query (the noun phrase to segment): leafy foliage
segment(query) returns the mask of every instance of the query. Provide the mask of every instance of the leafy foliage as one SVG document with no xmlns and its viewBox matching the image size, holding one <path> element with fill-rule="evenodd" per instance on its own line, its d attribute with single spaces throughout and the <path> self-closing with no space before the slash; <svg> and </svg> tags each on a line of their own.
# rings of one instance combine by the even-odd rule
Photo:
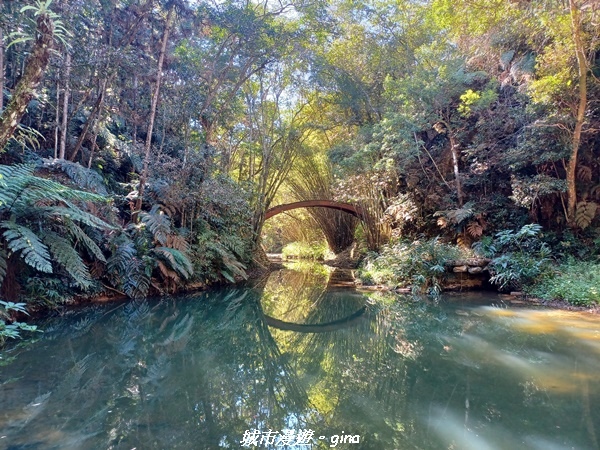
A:
<svg viewBox="0 0 600 450">
<path fill-rule="evenodd" d="M 0 280 L 6 276 L 9 260 L 18 255 L 25 264 L 37 271 L 49 274 L 59 274 L 63 270 L 81 290 L 91 287 L 92 283 L 86 264 L 76 249 L 80 241 L 92 256 L 104 262 L 103 253 L 86 229 L 113 230 L 113 227 L 85 209 L 90 202 L 104 202 L 105 198 L 98 195 L 73 189 L 53 181 L 35 176 L 31 166 L 17 165 L 15 166 L 0 166 L 0 218 L 5 219 L 0 222 L 3 253 L 0 257 L 3 268 Z"/>
<path fill-rule="evenodd" d="M 32 230 L 28 228 L 9 221 L 0 222 L 0 229 L 4 229 L 3 237 L 9 250 L 15 253 L 20 252 L 24 262 L 40 272 L 52 273 L 52 266 L 50 260 L 50 256 L 48 248 Z"/>
<path fill-rule="evenodd" d="M 599 264 L 592 262 L 577 261 L 570 259 L 549 272 L 543 277 L 533 286 L 529 287 L 528 292 L 533 295 L 548 300 L 563 300 L 575 305 L 588 306 L 600 303 L 600 268 Z"/>
<path fill-rule="evenodd" d="M 44 159 L 44 167 L 55 170 L 57 169 L 65 173 L 80 189 L 84 189 L 101 195 L 107 195 L 108 193 L 102 176 L 96 171 L 84 167 L 80 164 L 62 159 Z"/>
<path fill-rule="evenodd" d="M 15 321 L 10 321 L 10 316 L 12 312 L 16 312 L 24 314 L 28 314 L 25 303 L 17 303 L 4 301 L 0 300 L 0 347 L 10 338 L 12 339 L 19 338 L 21 331 L 38 331 L 37 326 Z"/>
<path fill-rule="evenodd" d="M 493 258 L 488 267 L 491 275 L 490 282 L 503 290 L 512 288 L 519 289 L 534 282 L 548 270 L 551 252 L 550 248 L 538 238 L 543 228 L 538 224 L 528 224 L 517 230 L 504 230 L 496 234 L 494 240 L 485 239 L 473 246 L 475 251 L 484 256 Z"/>
<path fill-rule="evenodd" d="M 429 240 L 407 241 L 401 241 L 391 246 L 384 246 L 380 255 L 374 254 L 368 256 L 361 266 L 358 276 L 365 282 L 385 283 L 392 286 L 399 286 L 411 285 L 414 294 L 426 294 L 436 297 L 440 294 L 446 271 L 445 266 L 446 262 L 470 255 L 458 247 L 444 243 L 437 237 Z"/>
</svg>

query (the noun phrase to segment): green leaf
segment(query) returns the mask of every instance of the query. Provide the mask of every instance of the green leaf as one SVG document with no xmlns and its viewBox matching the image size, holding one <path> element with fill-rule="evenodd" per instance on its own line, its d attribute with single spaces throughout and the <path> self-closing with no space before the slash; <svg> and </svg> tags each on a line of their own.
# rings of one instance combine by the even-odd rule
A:
<svg viewBox="0 0 600 450">
<path fill-rule="evenodd" d="M 92 285 L 92 280 L 86 265 L 72 245 L 70 241 L 53 232 L 47 232 L 44 237 L 44 241 L 49 247 L 53 257 L 66 271 L 74 280 L 78 287 L 85 289 Z"/>
<path fill-rule="evenodd" d="M 3 235 L 6 240 L 8 248 L 15 253 L 20 252 L 24 262 L 37 270 L 47 273 L 52 273 L 52 266 L 50 260 L 50 255 L 46 246 L 41 241 L 37 235 L 30 229 L 24 226 L 19 225 L 13 222 L 5 221 L 0 223 L 0 228 L 5 228 Z"/>
</svg>

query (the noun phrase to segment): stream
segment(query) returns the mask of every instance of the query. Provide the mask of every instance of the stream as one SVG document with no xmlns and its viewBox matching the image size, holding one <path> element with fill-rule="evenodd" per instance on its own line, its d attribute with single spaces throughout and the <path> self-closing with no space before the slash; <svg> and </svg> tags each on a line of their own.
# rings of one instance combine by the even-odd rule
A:
<svg viewBox="0 0 600 450">
<path fill-rule="evenodd" d="M 0 448 L 9 450 L 66 449 L 326 449 L 598 449 L 600 444 L 600 319 L 590 314 L 543 309 L 509 308 L 497 294 L 476 292 L 447 295 L 437 301 L 383 292 L 357 292 L 339 271 L 317 264 L 296 263 L 274 273 L 259 286 L 216 289 L 191 295 L 103 304 L 65 310 L 61 315 L 36 322 L 43 332 L 2 351 L 0 363 Z"/>
</svg>

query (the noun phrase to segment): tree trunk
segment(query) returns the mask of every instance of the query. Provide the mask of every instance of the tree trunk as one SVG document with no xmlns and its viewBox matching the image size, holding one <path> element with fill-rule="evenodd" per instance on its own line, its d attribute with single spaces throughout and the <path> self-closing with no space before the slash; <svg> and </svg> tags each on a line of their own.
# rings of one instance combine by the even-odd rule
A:
<svg viewBox="0 0 600 450">
<path fill-rule="evenodd" d="M 35 95 L 35 91 L 39 84 L 47 67 L 53 42 L 54 34 L 54 24 L 51 18 L 48 14 L 41 14 L 37 19 L 36 34 L 37 36 L 30 55 L 27 60 L 23 74 L 15 89 L 11 100 L 0 117 L 0 153 L 4 151 L 6 145 L 13 135 L 20 121 L 24 114 L 29 103 Z"/>
<path fill-rule="evenodd" d="M 4 106 L 4 100 L 3 96 L 4 94 L 4 44 L 3 31 L 0 26 L 0 113 Z M 0 0 L 0 8 L 2 5 L 2 1 Z"/>
<path fill-rule="evenodd" d="M 67 140 L 68 116 L 68 108 L 70 93 L 70 83 L 71 61 L 71 57 L 70 53 L 66 50 L 65 65 L 65 79 L 63 101 L 62 119 L 61 126 L 61 134 L 59 155 L 59 159 L 64 159 L 65 157 L 66 144 Z M 57 106 L 58 109 L 58 103 Z"/>
<path fill-rule="evenodd" d="M 173 7 L 168 11 L 161 45 L 161 49 L 158 62 L 158 68 L 155 87 L 152 95 L 149 121 L 145 145 L 145 153 L 142 172 L 140 178 L 138 190 L 138 198 L 135 205 L 135 209 L 133 219 L 136 220 L 137 214 L 141 209 L 144 190 L 148 175 L 152 136 L 157 107 L 161 84 L 163 66 L 170 30 Z"/>
<path fill-rule="evenodd" d="M 102 84 L 100 88 L 100 92 L 90 114 L 82 132 L 78 139 L 77 143 L 70 154 L 68 158 L 71 161 L 75 161 L 74 160 L 82 146 L 89 131 L 93 128 L 96 118 L 102 107 L 107 85 L 108 83 L 108 78 L 103 78 Z"/>
<path fill-rule="evenodd" d="M 60 84 L 57 80 L 56 87 L 56 112 L 55 119 L 54 142 L 54 153 L 53 155 L 55 159 L 58 158 L 59 132 L 60 126 L 60 107 L 59 109 L 60 101 Z"/>
<path fill-rule="evenodd" d="M 576 181 L 576 174 L 578 154 L 581 142 L 582 131 L 585 119 L 585 114 L 587 106 L 587 74 L 588 68 L 581 35 L 581 26 L 579 10 L 576 4 L 576 0 L 569 0 L 572 29 L 572 34 L 574 42 L 578 69 L 578 104 L 575 125 L 571 147 L 571 153 L 567 168 L 567 173 L 566 177 L 567 185 L 567 221 L 570 226 L 575 225 L 575 216 L 577 200 Z"/>
<path fill-rule="evenodd" d="M 464 197 L 462 187 L 462 183 L 460 178 L 459 165 L 459 148 L 460 144 L 457 142 L 450 129 L 448 129 L 448 133 L 450 138 L 451 151 L 453 163 L 453 168 L 457 194 L 459 206 L 462 207 L 464 203 Z"/>
</svg>

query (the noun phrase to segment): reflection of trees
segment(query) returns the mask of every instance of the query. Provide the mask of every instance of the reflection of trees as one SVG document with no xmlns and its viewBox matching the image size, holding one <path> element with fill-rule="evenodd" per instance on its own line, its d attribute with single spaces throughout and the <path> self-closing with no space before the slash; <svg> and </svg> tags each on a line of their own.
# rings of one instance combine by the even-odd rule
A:
<svg viewBox="0 0 600 450">
<path fill-rule="evenodd" d="M 136 302 L 72 312 L 55 324 L 42 325 L 45 337 L 21 352 L 15 363 L 2 368 L 0 396 L 0 434 L 15 446 L 38 448 L 238 448 L 245 429 L 273 430 L 310 428 L 320 435 L 361 434 L 360 449 L 501 447 L 507 441 L 517 448 L 548 448 L 554 441 L 566 446 L 594 447 L 594 425 L 599 422 L 597 379 L 599 360 L 585 353 L 554 355 L 551 350 L 583 341 L 587 352 L 597 349 L 593 323 L 580 326 L 561 317 L 551 326 L 567 328 L 558 338 L 545 335 L 549 318 L 524 313 L 507 318 L 504 310 L 463 310 L 435 303 L 417 302 L 373 294 L 369 300 L 352 290 L 324 291 L 328 278 L 318 271 L 314 287 L 305 276 L 280 274 L 282 283 L 270 281 L 264 290 L 230 290 L 156 302 Z M 342 320 L 366 307 L 360 319 L 347 326 L 320 333 L 300 333 L 270 327 L 264 315 L 313 326 Z M 300 279 L 300 288 L 285 283 Z M 541 334 L 532 336 L 530 331 L 539 329 Z"/>
<path fill-rule="evenodd" d="M 89 328 L 76 339 L 44 344 L 55 354 L 56 365 L 37 388 L 19 392 L 19 397 L 29 399 L 37 408 L 21 404 L 19 398 L 0 397 L 10 420 L 0 422 L 0 429 L 5 428 L 12 442 L 31 443 L 33 439 L 50 446 L 49 435 L 61 442 L 76 442 L 78 448 L 132 448 L 217 448 L 225 443 L 237 448 L 244 431 L 250 427 L 284 429 L 291 415 L 300 415 L 306 407 L 306 394 L 297 384 L 287 361 L 280 353 L 263 320 L 257 294 L 232 291 L 227 296 L 205 294 L 185 301 L 161 302 L 152 306 L 145 302 L 131 304 L 104 316 L 95 314 L 55 329 L 57 337 L 82 322 Z M 29 355 L 23 355 L 11 369 L 23 374 L 35 366 L 32 362 L 41 358 L 42 348 L 37 348 Z M 36 401 L 40 388 L 45 397 Z M 23 407 L 32 414 L 16 412 Z M 58 433 L 49 433 L 49 429 L 59 429 Z M 198 309 L 198 302 L 208 303 Z"/>
</svg>

